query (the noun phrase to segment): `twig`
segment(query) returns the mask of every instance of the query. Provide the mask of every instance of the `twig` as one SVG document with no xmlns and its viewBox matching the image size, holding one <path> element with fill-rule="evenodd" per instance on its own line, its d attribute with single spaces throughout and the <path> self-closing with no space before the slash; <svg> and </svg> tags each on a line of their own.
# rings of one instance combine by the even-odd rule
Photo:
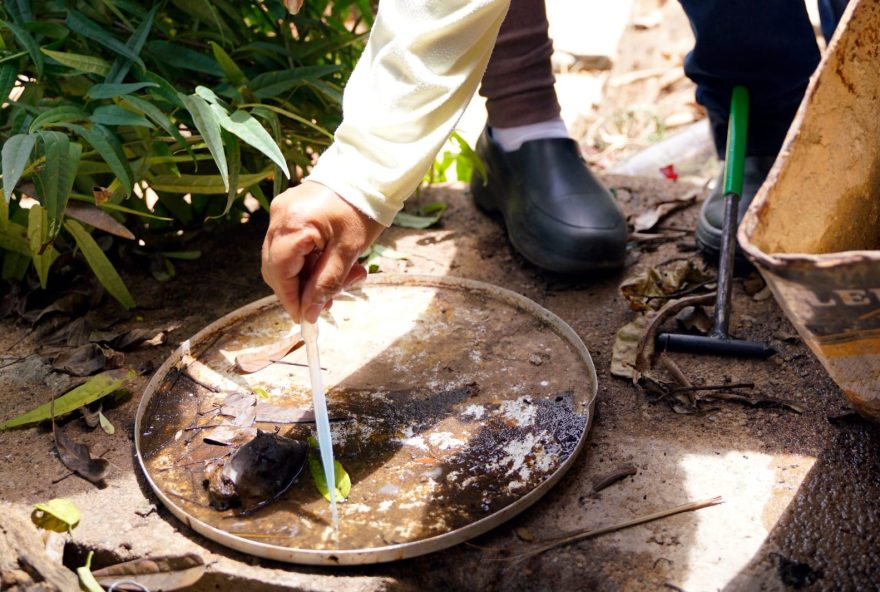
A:
<svg viewBox="0 0 880 592">
<path fill-rule="evenodd" d="M 637 384 L 638 378 L 642 373 L 653 365 L 650 360 L 645 359 L 645 350 L 648 344 L 653 344 L 660 327 L 667 319 L 676 314 L 682 309 L 691 306 L 702 305 L 712 303 L 717 295 L 713 292 L 707 294 L 687 297 L 665 304 L 657 313 L 651 321 L 645 334 L 636 351 L 635 362 L 635 372 L 633 376 L 633 383 Z"/>
<path fill-rule="evenodd" d="M 665 352 L 661 352 L 658 358 L 660 362 L 678 384 L 682 387 L 691 387 L 692 385 L 690 382 L 673 359 L 667 356 Z"/>
<path fill-rule="evenodd" d="M 732 390 L 737 389 L 751 389 L 755 387 L 754 383 L 735 383 L 733 384 L 705 385 L 674 387 L 670 390 L 670 394 L 674 394 L 690 392 L 707 391 Z"/>
<path fill-rule="evenodd" d="M 635 466 L 631 465 L 625 465 L 603 475 L 597 476 L 593 482 L 593 493 L 598 492 L 608 487 L 621 479 L 637 474 L 637 470 Z"/>
<path fill-rule="evenodd" d="M 525 552 L 513 556 L 504 560 L 519 561 L 538 555 L 554 548 L 566 545 L 627 528 L 671 516 L 676 514 L 693 511 L 723 503 L 722 497 L 718 496 L 710 499 L 684 504 L 671 509 L 657 512 L 627 521 L 616 525 L 590 530 L 581 530 L 538 546 Z"/>
</svg>

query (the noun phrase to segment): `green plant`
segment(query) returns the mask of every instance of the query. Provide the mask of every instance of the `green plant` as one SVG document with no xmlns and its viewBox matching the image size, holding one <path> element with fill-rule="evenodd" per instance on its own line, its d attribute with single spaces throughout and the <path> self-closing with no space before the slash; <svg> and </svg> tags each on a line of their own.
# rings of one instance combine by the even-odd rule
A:
<svg viewBox="0 0 880 592">
<path fill-rule="evenodd" d="M 341 117 L 341 90 L 361 50 L 372 12 L 369 0 L 309 0 L 300 14 L 290 17 L 280 0 L 166 0 L 5 0 L 0 8 L 0 97 L 11 97 L 0 108 L 3 196 L 0 200 L 0 251 L 3 279 L 20 279 L 32 268 L 44 289 L 61 254 L 79 252 L 109 293 L 128 308 L 135 302 L 108 256 L 102 232 L 138 242 L 142 251 L 160 253 L 168 239 L 215 218 L 239 220 L 249 216 L 243 198 L 250 194 L 263 206 L 286 186 L 286 178 L 300 178 L 329 141 Z"/>
</svg>

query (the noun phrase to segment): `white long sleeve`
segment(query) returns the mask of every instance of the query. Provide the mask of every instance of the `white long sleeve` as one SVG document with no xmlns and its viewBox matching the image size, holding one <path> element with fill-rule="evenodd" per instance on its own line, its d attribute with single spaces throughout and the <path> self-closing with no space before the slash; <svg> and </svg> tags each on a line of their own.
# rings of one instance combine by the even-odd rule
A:
<svg viewBox="0 0 880 592">
<path fill-rule="evenodd" d="M 343 121 L 336 132 L 334 142 L 321 156 L 308 178 L 330 188 L 367 215 L 387 226 L 418 185 L 474 94 L 490 57 L 499 28 L 507 11 L 509 0 L 381 0 L 374 26 L 364 52 L 357 64 L 345 89 L 343 103 Z"/>
</svg>

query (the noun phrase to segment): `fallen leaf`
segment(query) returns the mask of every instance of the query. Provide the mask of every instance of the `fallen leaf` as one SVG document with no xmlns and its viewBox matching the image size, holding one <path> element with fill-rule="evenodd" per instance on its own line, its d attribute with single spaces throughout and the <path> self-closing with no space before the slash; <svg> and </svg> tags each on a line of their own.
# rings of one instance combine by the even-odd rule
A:
<svg viewBox="0 0 880 592">
<path fill-rule="evenodd" d="M 77 573 L 79 577 L 81 588 L 88 592 L 104 592 L 103 588 L 95 579 L 90 569 L 91 560 L 94 552 L 90 551 L 84 566 L 77 568 Z"/>
<path fill-rule="evenodd" d="M 311 435 L 308 439 L 310 448 L 308 463 L 310 472 L 317 489 L 325 499 L 329 502 L 331 501 L 330 491 L 325 476 L 317 441 Z M 334 470 L 336 490 L 336 502 L 343 501 L 349 496 L 351 488 L 351 481 L 350 477 L 338 460 L 334 460 Z"/>
<path fill-rule="evenodd" d="M 83 384 L 75 388 L 54 400 L 54 417 L 60 417 L 114 392 L 120 389 L 132 380 L 136 375 L 135 370 L 111 370 L 93 377 Z M 0 430 L 29 425 L 50 419 L 52 415 L 52 408 L 53 402 L 49 402 L 0 425 Z"/>
<path fill-rule="evenodd" d="M 64 324 L 41 338 L 41 345 L 45 346 L 60 345 L 75 347 L 81 346 L 89 343 L 89 328 L 87 318 L 81 317 Z"/>
<path fill-rule="evenodd" d="M 358 258 L 369 273 L 376 273 L 380 267 L 380 261 L 382 258 L 398 260 L 408 260 L 410 256 L 379 244 L 373 244 Z"/>
<path fill-rule="evenodd" d="M 89 336 L 89 340 L 93 342 L 105 344 L 115 350 L 122 351 L 129 351 L 135 349 L 148 342 L 152 345 L 158 345 L 164 342 L 165 332 L 160 329 L 152 329 L 136 328 L 131 330 L 120 332 L 96 331 L 92 332 Z"/>
<path fill-rule="evenodd" d="M 645 335 L 649 325 L 649 319 L 645 314 L 640 314 L 632 321 L 619 329 L 616 335 L 612 350 L 611 373 L 615 376 L 632 380 L 639 346 Z"/>
<path fill-rule="evenodd" d="M 699 306 L 697 307 L 689 307 L 682 310 L 675 318 L 678 325 L 681 329 L 686 331 L 705 335 L 711 331 L 714 321 L 707 313 L 704 307 Z"/>
<path fill-rule="evenodd" d="M 247 409 L 255 405 L 257 398 L 254 394 L 239 392 L 228 395 L 225 399 L 220 409 L 220 414 L 225 416 L 234 418 L 239 416 Z"/>
<path fill-rule="evenodd" d="M 532 542 L 536 539 L 534 535 L 528 528 L 520 527 L 516 528 L 514 532 L 519 539 L 525 542 Z"/>
<path fill-rule="evenodd" d="M 97 206 L 85 203 L 72 201 L 67 204 L 65 211 L 66 216 L 73 218 L 105 232 L 125 239 L 134 240 L 135 237 L 133 233 L 109 214 Z"/>
<path fill-rule="evenodd" d="M 679 199 L 660 202 L 650 210 L 640 213 L 633 222 L 633 226 L 634 232 L 644 232 L 653 229 L 660 220 L 672 213 L 690 206 L 694 204 L 696 200 L 697 194 L 693 192 Z"/>
<path fill-rule="evenodd" d="M 304 342 L 298 332 L 294 332 L 283 337 L 277 341 L 253 351 L 236 356 L 235 361 L 237 369 L 243 373 L 251 373 L 256 372 L 270 365 L 274 362 L 283 358 L 292 351 L 301 346 Z"/>
<path fill-rule="evenodd" d="M 84 345 L 71 349 L 62 352 L 56 356 L 52 363 L 54 369 L 76 376 L 90 376 L 104 369 L 107 364 L 107 361 L 103 349 L 99 346 L 93 343 Z"/>
<path fill-rule="evenodd" d="M 203 437 L 203 441 L 207 444 L 226 446 L 242 445 L 250 441 L 255 437 L 257 430 L 254 428 L 242 428 L 237 426 L 227 425 L 218 425 L 208 431 Z"/>
<path fill-rule="evenodd" d="M 261 402 L 257 402 L 256 407 L 256 422 L 289 424 L 292 423 L 315 423 L 315 418 L 314 410 L 309 409 L 293 408 Z"/>
<path fill-rule="evenodd" d="M 606 488 L 620 480 L 637 474 L 637 470 L 635 466 L 631 465 L 624 465 L 612 471 L 595 477 L 592 482 L 593 486 L 593 492 L 598 492 Z"/>
<path fill-rule="evenodd" d="M 264 389 L 260 387 L 254 387 L 252 390 L 256 396 L 260 399 L 269 399 L 270 397 L 269 393 Z"/>
<path fill-rule="evenodd" d="M 113 435 L 115 432 L 115 428 L 111 422 L 105 416 L 99 408 L 98 414 L 99 422 L 103 430 L 109 435 Z"/>
<path fill-rule="evenodd" d="M 66 533 L 76 527 L 81 519 L 81 515 L 75 504 L 69 500 L 61 498 L 55 498 L 46 503 L 33 504 L 35 509 L 31 515 L 31 519 L 37 527 L 60 533 Z"/>
<path fill-rule="evenodd" d="M 89 449 L 86 445 L 76 442 L 65 435 L 56 425 L 53 420 L 53 433 L 57 452 L 60 460 L 68 469 L 93 483 L 98 484 L 104 479 L 109 471 L 109 462 L 105 459 L 91 457 Z"/>
<path fill-rule="evenodd" d="M 648 268 L 624 280 L 620 287 L 621 293 L 628 301 L 631 309 L 637 311 L 658 310 L 670 300 L 689 293 L 703 287 L 707 288 L 714 278 L 699 267 L 692 260 L 674 260 L 668 263 Z"/>
<path fill-rule="evenodd" d="M 205 564 L 203 559 L 195 553 L 190 553 L 180 556 L 165 556 L 137 559 L 96 570 L 92 575 L 103 586 L 122 592 L 141 592 L 145 589 L 156 591 L 170 591 L 188 587 L 196 583 L 205 574 Z"/>
</svg>

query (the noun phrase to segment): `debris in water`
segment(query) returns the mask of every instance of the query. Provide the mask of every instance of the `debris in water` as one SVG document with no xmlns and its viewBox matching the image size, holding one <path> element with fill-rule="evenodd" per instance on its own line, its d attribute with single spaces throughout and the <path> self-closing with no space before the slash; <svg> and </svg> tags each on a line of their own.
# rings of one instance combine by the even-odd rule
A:
<svg viewBox="0 0 880 592">
<path fill-rule="evenodd" d="M 228 461 L 206 467 L 206 482 L 212 507 L 222 511 L 234 507 L 241 507 L 243 514 L 251 512 L 277 499 L 293 484 L 301 472 L 307 460 L 309 447 L 307 443 L 275 434 L 271 434 L 258 430 L 255 437 L 236 451 Z"/>
</svg>

